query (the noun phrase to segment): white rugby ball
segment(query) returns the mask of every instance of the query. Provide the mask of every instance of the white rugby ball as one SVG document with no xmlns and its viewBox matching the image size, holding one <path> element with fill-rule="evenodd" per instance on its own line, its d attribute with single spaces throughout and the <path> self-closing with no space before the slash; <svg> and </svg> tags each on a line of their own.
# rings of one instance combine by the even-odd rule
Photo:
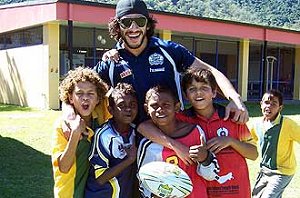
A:
<svg viewBox="0 0 300 198">
<path fill-rule="evenodd" d="M 188 196 L 192 192 L 193 186 L 190 178 L 185 171 L 176 165 L 164 162 L 159 161 L 155 161 L 146 164 L 141 167 L 138 173 L 138 176 L 141 183 L 142 187 L 146 189 L 157 196 L 164 198 L 167 197 L 175 197 L 182 198 Z"/>
</svg>

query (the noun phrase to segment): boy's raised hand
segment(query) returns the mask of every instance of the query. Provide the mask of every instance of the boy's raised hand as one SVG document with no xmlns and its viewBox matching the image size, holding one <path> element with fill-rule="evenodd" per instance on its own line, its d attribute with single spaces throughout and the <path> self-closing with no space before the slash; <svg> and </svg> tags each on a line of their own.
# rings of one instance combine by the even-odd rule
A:
<svg viewBox="0 0 300 198">
<path fill-rule="evenodd" d="M 207 150 L 205 141 L 203 136 L 201 136 L 201 143 L 203 144 L 199 145 L 194 145 L 190 147 L 189 151 L 189 155 L 191 159 L 195 162 L 201 162 L 205 161 L 208 155 L 208 151 Z"/>
<path fill-rule="evenodd" d="M 74 120 L 70 120 L 68 123 L 68 128 L 69 128 L 71 132 L 70 133 L 70 139 L 71 137 L 78 138 L 79 141 L 81 139 L 83 135 L 87 135 L 88 133 L 86 129 L 86 125 L 84 120 L 78 115 L 76 115 Z"/>
<path fill-rule="evenodd" d="M 64 135 L 67 140 L 69 140 L 71 133 L 72 130 L 71 129 L 70 123 L 76 119 L 76 114 L 72 105 L 68 104 L 67 104 L 63 102 L 62 105 L 62 120 L 63 118 L 62 128 Z"/>
</svg>

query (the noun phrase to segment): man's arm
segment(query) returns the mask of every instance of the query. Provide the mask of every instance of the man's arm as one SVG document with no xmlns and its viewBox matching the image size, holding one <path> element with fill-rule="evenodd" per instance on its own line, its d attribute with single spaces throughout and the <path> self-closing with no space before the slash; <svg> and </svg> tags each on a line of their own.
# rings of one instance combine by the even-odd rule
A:
<svg viewBox="0 0 300 198">
<path fill-rule="evenodd" d="M 231 119 L 236 122 L 245 124 L 249 119 L 248 111 L 247 110 L 240 96 L 236 91 L 229 80 L 228 79 L 224 74 L 215 68 L 208 64 L 200 60 L 199 58 L 195 57 L 195 60 L 191 66 L 199 67 L 203 69 L 207 69 L 211 71 L 214 76 L 216 80 L 218 85 L 225 96 L 230 102 L 227 106 L 225 115 L 224 120 L 228 119 L 230 115 L 230 111 L 234 113 L 234 117 Z"/>
<path fill-rule="evenodd" d="M 230 115 L 230 111 L 234 113 L 234 115 L 231 119 L 236 122 L 243 124 L 245 124 L 249 119 L 248 111 L 247 110 L 240 96 L 236 91 L 229 80 L 226 77 L 223 73 L 219 71 L 215 68 L 208 64 L 200 60 L 199 58 L 195 57 L 195 59 L 191 66 L 198 66 L 202 68 L 203 69 L 207 69 L 211 71 L 214 76 L 216 80 L 218 85 L 225 96 L 230 102 L 226 107 L 226 110 L 224 120 L 228 119 Z M 102 56 L 102 60 L 108 61 L 107 60 L 109 59 L 113 61 L 118 62 L 119 58 L 119 54 L 117 50 L 116 49 L 112 49 L 107 52 Z"/>
<path fill-rule="evenodd" d="M 162 145 L 175 151 L 178 156 L 185 164 L 189 165 L 194 163 L 192 159 L 189 156 L 189 148 L 186 146 L 177 141 L 161 132 L 159 128 L 155 126 L 151 120 L 147 120 L 140 124 L 139 125 L 137 129 L 139 133 L 140 133 L 145 137 L 151 140 L 152 141 Z"/>
</svg>

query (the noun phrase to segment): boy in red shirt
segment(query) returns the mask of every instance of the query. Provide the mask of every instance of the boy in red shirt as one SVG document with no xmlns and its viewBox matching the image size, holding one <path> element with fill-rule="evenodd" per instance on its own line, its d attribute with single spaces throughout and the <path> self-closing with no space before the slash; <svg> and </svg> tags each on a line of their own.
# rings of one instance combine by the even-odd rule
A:
<svg viewBox="0 0 300 198">
<path fill-rule="evenodd" d="M 245 158 L 255 160 L 258 155 L 256 145 L 246 125 L 240 125 L 230 120 L 223 121 L 223 118 L 225 114 L 225 108 L 212 102 L 217 93 L 217 86 L 216 81 L 210 71 L 206 70 L 201 70 L 192 66 L 185 73 L 182 80 L 182 86 L 185 94 L 192 107 L 184 111 L 177 114 L 176 118 L 190 123 L 199 124 L 204 131 L 207 139 L 207 148 L 216 155 L 220 167 L 220 171 L 216 172 L 216 176 L 207 181 L 207 189 L 208 197 L 212 198 L 216 197 L 231 198 L 250 198 L 251 194 L 248 167 Z M 153 126 L 149 121 L 141 126 L 139 126 L 139 130 L 143 130 L 149 128 L 153 131 Z M 146 130 L 141 132 L 147 137 Z M 191 158 L 193 153 L 189 153 Z"/>
<path fill-rule="evenodd" d="M 199 161 L 203 164 L 207 165 L 211 164 L 213 157 L 211 153 L 209 153 L 203 144 L 205 137 L 203 130 L 197 125 L 184 122 L 175 119 L 175 114 L 180 108 L 180 102 L 170 88 L 162 86 L 157 86 L 148 90 L 145 97 L 145 109 L 151 118 L 153 122 L 163 133 L 189 147 L 195 161 Z M 205 181 L 197 172 L 197 165 L 187 165 L 176 155 L 175 151 L 145 138 L 140 141 L 138 152 L 138 169 L 143 165 L 153 161 L 163 161 L 177 165 L 185 171 L 190 177 L 194 187 L 190 195 L 186 196 L 189 198 L 195 198 L 199 197 L 203 198 L 207 198 L 207 194 L 205 185 Z M 154 196 L 141 186 L 142 197 L 149 198 Z M 166 193 L 164 197 L 169 197 Z"/>
<path fill-rule="evenodd" d="M 249 176 L 247 164 L 245 158 L 255 160 L 258 156 L 257 148 L 246 125 L 240 125 L 230 120 L 225 121 L 223 120 L 225 108 L 219 105 L 214 104 L 212 100 L 216 97 L 217 91 L 217 86 L 214 76 L 207 70 L 200 70 L 196 68 L 190 68 L 184 75 L 182 81 L 182 86 L 188 100 L 192 106 L 190 109 L 178 114 L 177 118 L 192 123 L 199 124 L 205 132 L 207 140 L 207 148 L 214 153 L 215 153 L 220 167 L 220 171 L 217 178 L 212 181 L 207 181 L 207 190 L 209 197 L 217 197 L 244 198 L 251 197 Z"/>
</svg>

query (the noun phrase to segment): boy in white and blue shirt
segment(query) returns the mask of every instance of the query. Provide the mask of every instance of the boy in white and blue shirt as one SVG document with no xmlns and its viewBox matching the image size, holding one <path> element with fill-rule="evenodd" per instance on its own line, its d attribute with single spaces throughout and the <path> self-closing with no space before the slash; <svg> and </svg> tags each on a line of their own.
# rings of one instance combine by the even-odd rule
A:
<svg viewBox="0 0 300 198">
<path fill-rule="evenodd" d="M 138 107 L 137 103 L 136 94 L 132 86 L 125 83 L 119 83 L 113 90 L 109 98 L 109 106 L 108 108 L 113 117 L 108 121 L 102 125 L 100 129 L 96 132 L 89 157 L 91 166 L 85 192 L 85 198 L 96 198 L 103 197 L 108 198 L 112 197 L 125 198 L 133 197 L 135 183 L 136 181 L 136 156 L 135 135 L 135 127 L 132 123 L 136 116 Z"/>
</svg>

